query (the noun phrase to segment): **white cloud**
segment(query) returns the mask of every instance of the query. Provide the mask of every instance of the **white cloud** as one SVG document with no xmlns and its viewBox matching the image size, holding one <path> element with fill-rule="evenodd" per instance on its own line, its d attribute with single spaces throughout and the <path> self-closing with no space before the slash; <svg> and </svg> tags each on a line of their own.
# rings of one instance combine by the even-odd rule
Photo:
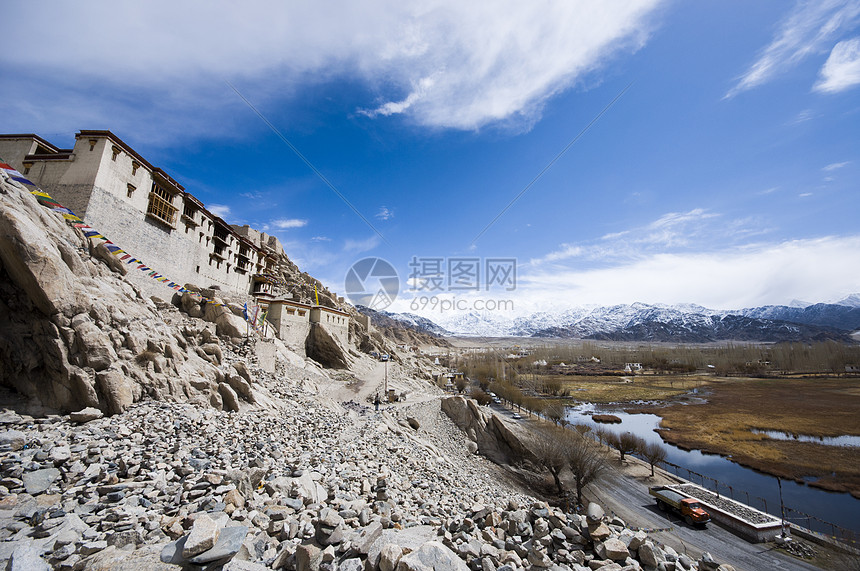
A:
<svg viewBox="0 0 860 571">
<path fill-rule="evenodd" d="M 223 218 L 229 216 L 231 211 L 230 206 L 226 205 L 216 204 L 212 204 L 207 206 L 207 210 L 216 216 Z"/>
<path fill-rule="evenodd" d="M 390 219 L 394 217 L 394 211 L 385 206 L 381 206 L 378 212 L 375 214 L 375 218 L 385 221 Z"/>
<path fill-rule="evenodd" d="M 771 231 L 760 219 L 751 216 L 727 220 L 722 215 L 700 208 L 684 212 L 672 212 L 664 214 L 655 220 L 623 231 L 605 234 L 598 239 L 575 244 L 563 243 L 555 250 L 543 256 L 529 260 L 528 266 L 536 268 L 549 264 L 555 267 L 563 267 L 566 260 L 575 260 L 581 265 L 617 263 L 643 259 L 661 253 L 699 251 L 709 251 L 719 248 L 729 247 L 753 236 L 765 234 Z"/>
<path fill-rule="evenodd" d="M 803 198 L 805 198 L 813 195 L 813 193 L 809 192 L 806 192 L 798 194 L 798 197 Z"/>
<path fill-rule="evenodd" d="M 201 106 L 215 111 L 242 104 L 223 82 L 227 78 L 257 101 L 288 97 L 303 83 L 358 79 L 377 94 L 377 101 L 356 101 L 356 109 L 370 108 L 369 115 L 406 114 L 420 125 L 471 130 L 494 122 L 515 120 L 527 125 L 538 117 L 544 101 L 606 65 L 613 57 L 639 49 L 649 36 L 651 15 L 664 0 L 628 0 L 611 4 L 600 0 L 557 0 L 537 3 L 506 0 L 491 3 L 443 0 L 415 3 L 395 0 L 339 1 L 323 3 L 250 0 L 242 5 L 240 18 L 234 3 L 206 0 L 178 2 L 154 0 L 144 3 L 59 3 L 46 13 L 37 3 L 14 2 L 3 15 L 14 23 L 0 37 L 0 63 L 7 71 L 5 93 L 21 93 L 4 106 L 6 118 L 18 113 L 31 129 L 40 116 L 53 133 L 63 115 L 78 129 L 82 123 L 129 122 L 157 122 L 152 131 L 165 125 L 165 115 L 182 119 L 176 129 L 185 134 L 208 129 L 230 134 L 230 117 L 219 126 L 201 119 Z M 57 92 L 63 92 L 63 105 L 56 105 Z"/>
<path fill-rule="evenodd" d="M 860 4 L 854 0 L 818 0 L 810 2 L 799 2 L 782 22 L 775 37 L 747 72 L 740 77 L 737 83 L 725 96 L 730 98 L 742 92 L 759 86 L 771 80 L 778 75 L 792 68 L 811 55 L 826 52 L 830 44 L 841 33 L 854 27 L 860 18 Z"/>
<path fill-rule="evenodd" d="M 270 225 L 274 227 L 274 228 L 282 230 L 295 228 L 299 228 L 303 227 L 307 225 L 307 220 L 297 219 L 278 219 L 271 221 Z"/>
<path fill-rule="evenodd" d="M 380 244 L 381 240 L 378 235 L 374 235 L 366 239 L 362 240 L 346 239 L 344 243 L 343 251 L 349 253 L 359 253 L 369 251 L 375 248 Z"/>
<path fill-rule="evenodd" d="M 324 236 L 315 236 L 311 238 L 312 241 L 319 242 L 330 242 L 331 238 Z"/>
<path fill-rule="evenodd" d="M 845 161 L 843 162 L 831 163 L 821 169 L 826 172 L 831 172 L 842 168 L 850 164 L 853 161 Z"/>
<path fill-rule="evenodd" d="M 515 297 L 522 301 L 531 300 L 546 308 L 554 305 L 615 304 L 636 302 L 661 303 L 691 302 L 717 309 L 732 309 L 769 304 L 787 303 L 792 299 L 828 300 L 855 291 L 860 283 L 860 265 L 857 261 L 860 250 L 860 236 L 846 236 L 792 241 L 734 248 L 712 253 L 655 254 L 636 260 L 598 269 L 558 269 L 521 272 Z"/>
<path fill-rule="evenodd" d="M 708 212 L 704 209 L 698 208 L 685 213 L 674 212 L 666 214 L 647 226 L 644 233 L 634 238 L 634 242 L 667 246 L 682 245 L 688 243 L 691 237 L 699 235 L 704 228 L 702 221 L 717 217 L 718 214 Z"/>
<path fill-rule="evenodd" d="M 561 244 L 559 249 L 539 258 L 531 259 L 529 263 L 532 265 L 540 265 L 540 264 L 556 262 L 581 256 L 584 252 L 583 247 L 577 245 L 565 244 Z"/>
<path fill-rule="evenodd" d="M 820 92 L 834 93 L 846 90 L 860 83 L 860 37 L 840 42 L 835 46 L 820 72 L 820 77 L 813 89 Z"/>
</svg>

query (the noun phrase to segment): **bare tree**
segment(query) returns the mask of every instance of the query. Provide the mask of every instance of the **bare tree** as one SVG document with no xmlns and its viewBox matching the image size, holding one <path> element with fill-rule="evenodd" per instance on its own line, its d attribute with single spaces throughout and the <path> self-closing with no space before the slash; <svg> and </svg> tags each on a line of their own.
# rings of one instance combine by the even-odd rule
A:
<svg viewBox="0 0 860 571">
<path fill-rule="evenodd" d="M 568 448 L 567 461 L 573 475 L 576 489 L 577 503 L 582 506 L 582 491 L 585 486 L 598 479 L 607 467 L 606 460 L 603 452 L 587 439 L 581 436 L 574 439 Z"/>
<path fill-rule="evenodd" d="M 567 463 L 568 451 L 570 444 L 570 433 L 562 429 L 548 427 L 537 431 L 533 451 L 538 463 L 553 476 L 554 481 L 560 495 L 564 493 L 563 485 L 560 479 L 560 473 Z"/>
<path fill-rule="evenodd" d="M 492 399 L 485 391 L 478 387 L 473 387 L 470 393 L 470 397 L 476 400 L 479 405 L 486 405 L 490 403 Z"/>
<path fill-rule="evenodd" d="M 667 450 L 657 442 L 651 442 L 646 444 L 639 451 L 647 462 L 648 462 L 651 468 L 651 477 L 654 477 L 654 469 L 655 465 L 665 461 L 667 457 Z"/>
<path fill-rule="evenodd" d="M 645 444 L 644 439 L 629 432 L 625 432 L 618 435 L 612 434 L 608 439 L 607 443 L 619 451 L 621 461 L 623 462 L 626 454 L 638 452 Z"/>
<path fill-rule="evenodd" d="M 609 444 L 609 439 L 612 434 L 606 428 L 601 425 L 597 425 L 592 431 L 592 433 L 597 439 L 600 444 Z"/>
<path fill-rule="evenodd" d="M 544 412 L 547 418 L 557 425 L 563 425 L 564 415 L 564 407 L 559 403 L 555 402 L 545 407 Z"/>
<path fill-rule="evenodd" d="M 584 436 L 592 430 L 590 426 L 585 424 L 580 423 L 572 424 L 572 428 L 576 430 L 580 435 Z"/>
</svg>

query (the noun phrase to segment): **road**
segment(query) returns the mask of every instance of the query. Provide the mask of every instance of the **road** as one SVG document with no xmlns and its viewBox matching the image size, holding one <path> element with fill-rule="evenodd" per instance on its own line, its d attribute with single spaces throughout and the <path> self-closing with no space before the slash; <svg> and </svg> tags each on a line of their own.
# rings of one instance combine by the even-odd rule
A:
<svg viewBox="0 0 860 571">
<path fill-rule="evenodd" d="M 711 553 L 715 560 L 731 564 L 738 571 L 758 571 L 764 569 L 775 571 L 821 571 L 817 567 L 789 556 L 767 544 L 756 544 L 748 542 L 712 522 L 704 529 L 689 526 L 674 514 L 659 512 L 653 499 L 648 493 L 646 485 L 622 473 L 613 465 L 601 485 L 590 494 L 608 511 L 612 511 L 631 526 L 651 529 L 672 528 L 671 531 L 662 531 L 649 534 L 659 541 L 670 546 L 680 553 L 685 553 L 697 559 L 706 551 Z"/>
<path fill-rule="evenodd" d="M 629 468 L 623 472 L 619 467 L 617 457 L 613 455 L 609 470 L 599 485 L 592 485 L 585 494 L 602 505 L 606 511 L 621 517 L 629 526 L 647 529 L 659 529 L 672 528 L 668 531 L 656 531 L 648 534 L 656 540 L 697 560 L 703 552 L 709 552 L 717 561 L 730 564 L 738 571 L 820 571 L 819 567 L 801 561 L 773 548 L 771 544 L 753 544 L 712 522 L 703 529 L 688 525 L 675 514 L 660 512 L 653 497 L 648 494 L 648 481 L 625 473 L 637 473 Z M 524 420 L 516 421 L 512 418 L 513 410 L 495 403 L 491 405 L 495 413 L 512 422 L 528 423 L 531 419 L 524 415 Z M 636 459 L 630 457 L 627 464 L 638 463 Z M 647 476 L 648 469 L 643 469 Z"/>
<path fill-rule="evenodd" d="M 610 461 L 610 468 L 600 484 L 589 486 L 586 495 L 601 504 L 607 512 L 621 517 L 629 526 L 647 529 L 672 528 L 668 531 L 655 531 L 648 534 L 656 540 L 670 546 L 679 553 L 684 553 L 698 560 L 706 550 L 718 561 L 730 564 L 738 571 L 820 571 L 820 568 L 791 557 L 767 544 L 753 544 L 737 536 L 712 522 L 704 529 L 689 526 L 675 515 L 658 511 L 655 500 L 648 494 L 648 481 L 634 475 L 637 471 L 629 468 L 630 464 L 640 462 L 632 457 L 623 473 L 615 459 Z M 363 381 L 354 385 L 340 387 L 327 396 L 340 400 L 354 399 L 365 404 L 377 392 L 381 391 L 384 374 L 384 363 L 375 363 L 362 373 Z M 492 402 L 491 407 L 494 413 L 515 424 L 530 424 L 533 420 L 525 413 L 521 421 L 513 418 L 514 410 Z M 439 398 L 437 392 L 416 390 L 408 399 L 409 404 Z M 401 377 L 391 366 L 388 371 L 390 383 L 396 384 Z"/>
</svg>

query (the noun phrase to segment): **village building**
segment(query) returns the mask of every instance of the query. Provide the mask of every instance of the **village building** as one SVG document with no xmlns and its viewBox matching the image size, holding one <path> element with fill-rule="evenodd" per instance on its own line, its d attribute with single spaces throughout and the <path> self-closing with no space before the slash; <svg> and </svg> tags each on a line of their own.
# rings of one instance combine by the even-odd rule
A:
<svg viewBox="0 0 860 571">
<path fill-rule="evenodd" d="M 322 323 L 328 332 L 346 345 L 348 338 L 349 315 L 337 309 L 277 299 L 277 288 L 281 266 L 287 259 L 277 238 L 246 226 L 232 226 L 207 209 L 204 204 L 167 173 L 153 165 L 113 133 L 105 130 L 82 130 L 76 134 L 73 149 L 61 149 L 36 134 L 0 134 L 0 159 L 6 162 L 118 246 L 174 282 L 224 291 L 255 299 L 261 306 L 269 306 L 268 319 L 280 338 L 303 341 L 312 322 Z M 139 272 L 130 272 L 127 277 L 149 295 L 164 296 L 165 287 Z"/>
</svg>

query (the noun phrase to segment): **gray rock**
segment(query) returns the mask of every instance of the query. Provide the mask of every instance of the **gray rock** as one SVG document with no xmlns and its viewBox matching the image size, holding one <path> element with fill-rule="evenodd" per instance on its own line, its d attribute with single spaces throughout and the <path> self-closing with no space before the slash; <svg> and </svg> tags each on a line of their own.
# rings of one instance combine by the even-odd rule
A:
<svg viewBox="0 0 860 571">
<path fill-rule="evenodd" d="M 127 530 L 109 534 L 106 538 L 106 544 L 114 546 L 120 549 L 129 545 L 137 546 L 144 543 L 144 538 L 142 534 L 139 530 Z"/>
<path fill-rule="evenodd" d="M 660 548 L 655 546 L 651 541 L 647 541 L 641 545 L 638 550 L 638 556 L 641 563 L 646 566 L 657 567 L 660 562 L 666 561 L 666 559 Z"/>
<path fill-rule="evenodd" d="M 46 561 L 40 557 L 39 551 L 32 545 L 24 544 L 16 547 L 12 553 L 6 568 L 7 571 L 49 571 L 50 567 Z"/>
<path fill-rule="evenodd" d="M 360 530 L 357 536 L 352 541 L 353 547 L 360 553 L 365 555 L 369 553 L 371 547 L 382 535 L 383 528 L 381 522 L 372 522 L 372 523 Z"/>
<path fill-rule="evenodd" d="M 388 543 L 383 546 L 380 553 L 379 568 L 380 571 L 394 571 L 396 568 L 403 554 L 403 550 L 399 545 Z"/>
<path fill-rule="evenodd" d="M 103 540 L 97 541 L 89 541 L 82 544 L 79 548 L 78 553 L 85 557 L 106 549 L 108 545 L 107 541 Z"/>
<path fill-rule="evenodd" d="M 122 412 L 128 408 L 134 401 L 133 390 L 130 382 L 118 369 L 110 369 L 106 371 L 101 371 L 96 374 L 96 381 L 101 393 L 105 396 L 105 405 L 109 414 L 117 414 Z"/>
<path fill-rule="evenodd" d="M 708 552 L 704 552 L 698 562 L 698 569 L 706 571 L 715 571 L 719 567 L 719 563 L 714 560 L 713 556 Z"/>
<path fill-rule="evenodd" d="M 239 411 L 239 400 L 237 394 L 229 384 L 222 382 L 218 386 L 218 390 L 223 400 L 224 409 L 230 411 Z"/>
<path fill-rule="evenodd" d="M 605 515 L 603 508 L 595 502 L 591 502 L 588 506 L 586 516 L 588 520 L 589 524 L 596 523 L 601 521 Z"/>
<path fill-rule="evenodd" d="M 223 565 L 221 571 L 267 571 L 268 567 L 255 562 L 233 559 Z"/>
<path fill-rule="evenodd" d="M 80 352 L 85 356 L 87 365 L 98 371 L 103 371 L 112 365 L 118 358 L 109 336 L 104 332 L 85 314 L 81 314 L 72 319 L 71 325 L 75 332 L 75 344 Z"/>
<path fill-rule="evenodd" d="M 70 413 L 69 417 L 71 422 L 80 423 L 84 423 L 104 417 L 103 411 L 93 407 L 87 407 L 79 411 Z"/>
<path fill-rule="evenodd" d="M 239 550 L 248 532 L 249 527 L 243 526 L 236 526 L 222 528 L 214 546 L 210 549 L 190 559 L 189 563 L 200 565 L 217 561 L 221 561 L 233 557 Z"/>
<path fill-rule="evenodd" d="M 601 523 L 595 527 L 589 527 L 589 535 L 592 540 L 597 541 L 604 541 L 609 538 L 612 532 L 609 527 L 602 523 Z"/>
<path fill-rule="evenodd" d="M 430 541 L 421 546 L 419 549 L 403 556 L 400 560 L 397 567 L 397 571 L 470 571 L 466 565 L 456 554 L 443 544 L 436 541 Z"/>
<path fill-rule="evenodd" d="M 22 449 L 26 444 L 27 435 L 19 430 L 7 430 L 0 432 L 0 447 L 7 447 L 12 450 L 15 451 Z"/>
<path fill-rule="evenodd" d="M 48 468 L 29 472 L 23 473 L 22 479 L 27 493 L 31 495 L 36 495 L 44 492 L 59 478 L 60 474 L 59 470 L 55 468 Z"/>
<path fill-rule="evenodd" d="M 322 560 L 323 552 L 317 546 L 310 544 L 299 545 L 296 551 L 296 571 L 319 571 Z"/>
<path fill-rule="evenodd" d="M 71 457 L 71 451 L 68 446 L 62 445 L 64 446 L 54 446 L 50 452 L 49 457 L 54 466 L 60 466 L 66 463 Z"/>
<path fill-rule="evenodd" d="M 624 561 L 630 554 L 625 544 L 617 538 L 609 538 L 602 544 L 605 551 L 605 557 L 614 561 Z"/>
<path fill-rule="evenodd" d="M 190 532 L 182 549 L 182 555 L 184 559 L 189 559 L 206 551 L 212 548 L 218 539 L 220 531 L 217 522 L 206 514 L 203 514 L 196 518 Z"/>
<path fill-rule="evenodd" d="M 552 566 L 552 562 L 546 554 L 533 548 L 528 551 L 527 557 L 528 561 L 533 567 L 542 568 L 548 568 Z"/>
</svg>

